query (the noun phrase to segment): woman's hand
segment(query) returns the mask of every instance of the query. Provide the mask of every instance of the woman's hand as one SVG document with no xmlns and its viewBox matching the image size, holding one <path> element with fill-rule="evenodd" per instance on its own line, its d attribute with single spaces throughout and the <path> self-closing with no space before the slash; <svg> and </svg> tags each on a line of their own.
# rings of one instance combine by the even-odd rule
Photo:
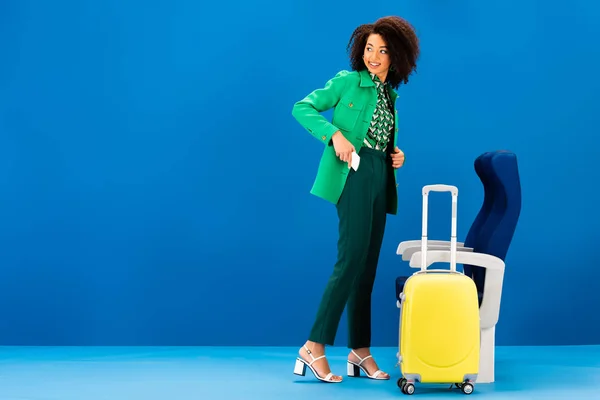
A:
<svg viewBox="0 0 600 400">
<path fill-rule="evenodd" d="M 397 169 L 401 167 L 404 163 L 405 157 L 404 153 L 397 147 L 395 147 L 394 152 L 391 156 L 392 160 L 392 166 Z"/>
<path fill-rule="evenodd" d="M 352 154 L 355 150 L 355 147 L 342 135 L 341 131 L 337 131 L 332 137 L 332 140 L 336 155 L 341 160 L 348 163 L 348 168 L 352 167 L 351 166 L 352 158 Z"/>
</svg>

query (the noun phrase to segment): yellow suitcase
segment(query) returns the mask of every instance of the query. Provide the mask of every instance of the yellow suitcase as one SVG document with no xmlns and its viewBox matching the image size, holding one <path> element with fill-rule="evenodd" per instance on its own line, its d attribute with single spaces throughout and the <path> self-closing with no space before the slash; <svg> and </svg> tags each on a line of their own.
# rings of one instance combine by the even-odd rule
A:
<svg viewBox="0 0 600 400">
<path fill-rule="evenodd" d="M 454 384 L 466 394 L 473 392 L 479 369 L 480 331 L 479 305 L 476 286 L 473 280 L 456 270 L 456 222 L 458 190 L 455 186 L 443 185 L 428 185 L 423 188 L 423 229 L 421 243 L 421 270 L 408 277 L 400 298 L 400 322 L 399 359 L 402 376 L 398 381 L 398 385 L 404 394 L 412 395 L 415 391 L 415 383 Z M 428 194 L 432 192 L 452 192 L 452 219 L 450 248 L 451 254 L 450 269 L 427 269 L 427 228 Z"/>
</svg>

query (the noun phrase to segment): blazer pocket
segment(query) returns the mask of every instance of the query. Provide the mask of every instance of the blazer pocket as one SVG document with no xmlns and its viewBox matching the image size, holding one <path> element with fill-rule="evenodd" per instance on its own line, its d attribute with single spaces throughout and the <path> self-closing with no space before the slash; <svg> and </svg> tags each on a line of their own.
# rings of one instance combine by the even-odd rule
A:
<svg viewBox="0 0 600 400">
<path fill-rule="evenodd" d="M 352 131 L 355 127 L 358 120 L 364 108 L 364 104 L 357 103 L 348 98 L 342 98 L 335 108 L 333 118 L 333 124 L 340 129 L 348 131 Z"/>
</svg>

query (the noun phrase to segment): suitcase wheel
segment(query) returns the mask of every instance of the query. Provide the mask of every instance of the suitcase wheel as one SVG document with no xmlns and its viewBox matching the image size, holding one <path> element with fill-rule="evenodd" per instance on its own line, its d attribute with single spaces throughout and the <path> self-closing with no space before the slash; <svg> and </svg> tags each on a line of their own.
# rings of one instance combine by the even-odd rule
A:
<svg viewBox="0 0 600 400">
<path fill-rule="evenodd" d="M 461 385 L 461 388 L 463 393 L 468 395 L 472 393 L 474 389 L 473 385 L 470 383 L 465 383 Z"/>
<path fill-rule="evenodd" d="M 403 387 L 406 383 L 407 382 L 406 378 L 402 378 L 398 379 L 397 383 L 399 388 L 402 389 L 403 389 Z"/>
<path fill-rule="evenodd" d="M 397 383 L 403 394 L 411 395 L 415 393 L 415 388 L 413 384 L 412 383 L 408 383 L 406 378 L 400 378 Z"/>
<path fill-rule="evenodd" d="M 415 388 L 413 384 L 412 383 L 408 383 L 406 384 L 405 384 L 402 390 L 404 394 L 411 395 L 415 392 Z"/>
<path fill-rule="evenodd" d="M 468 395 L 474 392 L 474 387 L 472 383 L 468 382 L 464 382 L 462 383 L 457 383 L 455 384 L 457 388 L 461 389 L 463 393 Z"/>
</svg>

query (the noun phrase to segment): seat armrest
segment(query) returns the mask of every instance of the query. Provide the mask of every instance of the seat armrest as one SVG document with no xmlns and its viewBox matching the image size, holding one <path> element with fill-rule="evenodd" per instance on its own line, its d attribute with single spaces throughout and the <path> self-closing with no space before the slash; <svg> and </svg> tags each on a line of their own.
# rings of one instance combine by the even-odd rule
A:
<svg viewBox="0 0 600 400">
<path fill-rule="evenodd" d="M 408 241 L 404 241 L 399 243 L 396 254 L 398 255 L 402 255 L 404 251 L 408 248 L 415 247 L 421 247 L 421 240 L 410 240 Z M 427 242 L 428 246 L 450 246 L 450 241 L 438 240 L 428 240 Z M 464 242 L 457 242 L 457 248 L 464 247 Z"/>
<path fill-rule="evenodd" d="M 412 257 L 415 252 L 421 251 L 421 246 L 410 247 L 405 249 L 402 254 L 402 261 L 409 261 Z M 429 255 L 429 251 L 436 250 L 450 250 L 450 244 L 446 245 L 431 245 L 433 246 L 428 245 L 427 249 Z M 457 247 L 457 251 L 472 252 L 474 248 L 466 247 Z M 419 266 L 414 268 L 421 268 Z"/>
<path fill-rule="evenodd" d="M 494 327 L 498 321 L 499 315 L 503 282 L 505 266 L 504 262 L 500 258 L 487 254 L 461 251 L 457 251 L 456 256 L 456 263 L 472 265 L 486 268 L 486 277 L 484 287 L 483 299 L 480 308 L 480 323 L 482 329 Z M 427 253 L 427 267 L 436 262 L 450 262 L 450 250 L 434 250 Z M 421 258 L 421 252 L 417 251 L 412 256 L 410 260 L 410 266 L 414 268 L 420 268 Z"/>
</svg>

